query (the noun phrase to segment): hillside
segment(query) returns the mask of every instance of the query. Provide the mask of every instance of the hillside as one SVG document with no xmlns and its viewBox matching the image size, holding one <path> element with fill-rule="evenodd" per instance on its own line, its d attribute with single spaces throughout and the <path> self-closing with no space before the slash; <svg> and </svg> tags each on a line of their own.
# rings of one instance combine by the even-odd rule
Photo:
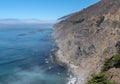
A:
<svg viewBox="0 0 120 84">
<path fill-rule="evenodd" d="M 98 73 L 101 71 L 101 67 L 104 66 L 105 60 L 107 58 L 109 59 L 114 56 L 118 53 L 118 46 L 115 46 L 119 43 L 120 39 L 120 0 L 101 0 L 101 1 L 79 12 L 75 13 L 74 13 L 60 22 L 55 25 L 55 30 L 54 35 L 58 48 L 59 48 L 57 52 L 56 53 L 57 57 L 58 58 L 56 59 L 65 64 L 69 67 L 76 78 L 76 84 L 85 84 L 90 77 L 92 73 Z M 109 76 L 111 80 L 115 81 L 118 84 L 120 84 L 120 68 L 118 67 L 112 67 L 106 72 L 111 76 Z"/>
</svg>

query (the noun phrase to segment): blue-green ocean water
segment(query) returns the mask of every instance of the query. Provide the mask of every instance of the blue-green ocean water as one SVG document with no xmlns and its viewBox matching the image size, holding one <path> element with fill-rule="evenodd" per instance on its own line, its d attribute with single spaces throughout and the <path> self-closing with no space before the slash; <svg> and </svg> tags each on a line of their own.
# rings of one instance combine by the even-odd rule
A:
<svg viewBox="0 0 120 84">
<path fill-rule="evenodd" d="M 41 29 L 35 28 L 28 29 L 30 28 L 23 28 L 19 29 L 15 28 L 11 29 L 7 28 L 3 29 L 1 27 L 0 32 L 0 84 L 65 84 L 66 82 L 67 70 L 64 68 L 59 66 L 54 63 L 52 63 L 50 55 L 51 51 L 51 50 L 55 48 L 54 42 L 52 39 L 51 35 L 53 31 L 51 30 L 53 29 Z M 61 74 L 58 74 L 59 73 Z"/>
</svg>

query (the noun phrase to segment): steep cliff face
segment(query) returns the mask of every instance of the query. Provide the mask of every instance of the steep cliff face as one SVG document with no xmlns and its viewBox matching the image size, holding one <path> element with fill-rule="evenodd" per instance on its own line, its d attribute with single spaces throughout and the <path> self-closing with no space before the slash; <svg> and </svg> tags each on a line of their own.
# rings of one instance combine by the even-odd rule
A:
<svg viewBox="0 0 120 84">
<path fill-rule="evenodd" d="M 66 64 L 70 67 L 77 78 L 77 84 L 85 84 L 86 82 L 86 81 L 92 73 L 96 73 L 100 71 L 102 64 L 103 66 L 104 60 L 105 58 L 109 58 L 113 56 L 116 52 L 117 51 L 115 46 L 120 39 L 120 0 L 101 0 L 101 1 L 79 12 L 73 14 L 69 17 L 55 25 L 55 30 L 54 34 L 56 41 L 57 44 L 59 48 L 58 52 L 56 53 L 59 60 Z"/>
</svg>

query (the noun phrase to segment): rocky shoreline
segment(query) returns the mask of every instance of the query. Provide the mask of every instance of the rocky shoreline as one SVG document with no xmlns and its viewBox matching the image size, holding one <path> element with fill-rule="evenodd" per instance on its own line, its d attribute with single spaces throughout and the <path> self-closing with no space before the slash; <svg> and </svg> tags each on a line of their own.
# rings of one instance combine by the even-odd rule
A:
<svg viewBox="0 0 120 84">
<path fill-rule="evenodd" d="M 75 76 L 75 75 L 72 68 L 71 67 L 69 63 L 69 61 L 68 61 L 64 58 L 60 58 L 63 57 L 62 52 L 61 53 L 60 49 L 56 49 L 52 51 L 52 55 L 50 56 L 52 56 L 52 60 L 57 63 L 61 66 L 63 67 L 67 67 L 68 69 L 68 75 L 69 75 L 68 79 L 68 83 L 66 84 L 78 84 L 76 83 L 77 81 L 77 76 Z"/>
<path fill-rule="evenodd" d="M 82 74 L 81 71 L 81 67 L 77 66 L 73 64 L 64 56 L 63 55 L 61 50 L 59 49 L 54 49 L 56 50 L 52 51 L 52 55 L 50 56 L 52 56 L 52 60 L 57 63 L 61 66 L 63 67 L 67 67 L 68 68 L 68 72 L 69 76 L 68 79 L 68 83 L 66 84 L 83 84 L 87 81 L 84 80 L 89 76 L 85 74 Z M 80 74 L 82 75 L 79 75 Z"/>
</svg>

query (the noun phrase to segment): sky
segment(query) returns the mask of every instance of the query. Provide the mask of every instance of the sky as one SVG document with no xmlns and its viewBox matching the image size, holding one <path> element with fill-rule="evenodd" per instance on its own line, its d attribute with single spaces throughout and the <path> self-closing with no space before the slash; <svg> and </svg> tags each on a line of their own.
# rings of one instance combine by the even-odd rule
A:
<svg viewBox="0 0 120 84">
<path fill-rule="evenodd" d="M 99 1 L 100 0 L 0 0 L 0 19 L 32 19 L 49 20 L 55 20 L 66 15 L 82 10 L 82 9 L 87 7 Z"/>
</svg>

